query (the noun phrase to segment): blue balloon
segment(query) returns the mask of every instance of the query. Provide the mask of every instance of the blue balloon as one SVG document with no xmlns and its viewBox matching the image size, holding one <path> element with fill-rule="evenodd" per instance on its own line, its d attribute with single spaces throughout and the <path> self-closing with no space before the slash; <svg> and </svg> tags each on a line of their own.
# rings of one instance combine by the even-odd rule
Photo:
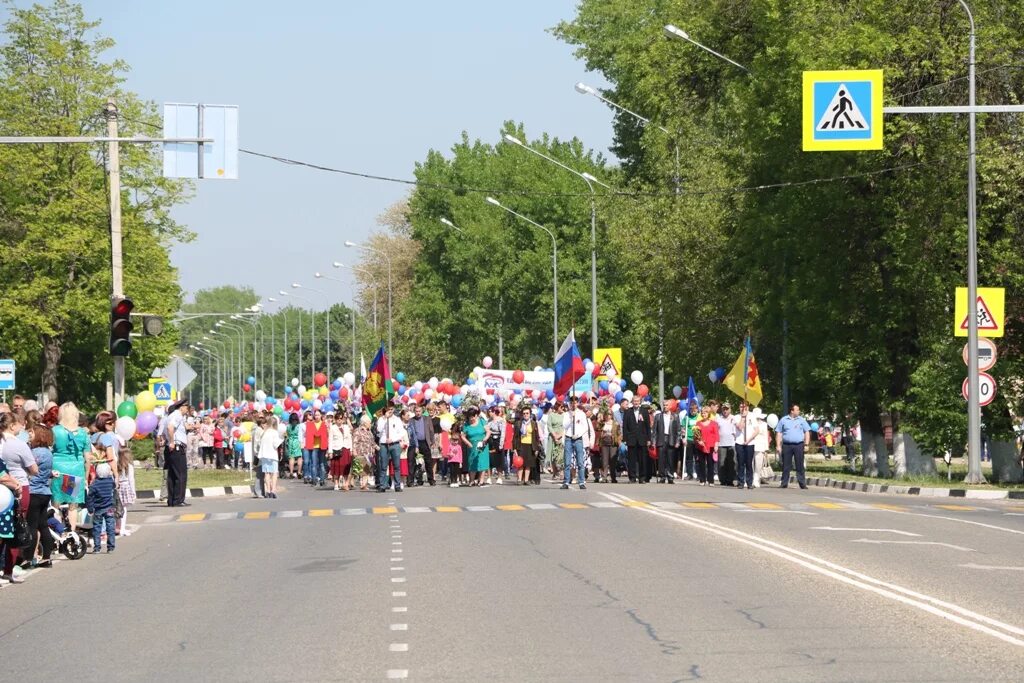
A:
<svg viewBox="0 0 1024 683">
<path fill-rule="evenodd" d="M 471 386 L 475 384 L 476 380 L 470 377 L 471 378 L 467 378 L 466 383 L 467 385 Z"/>
<path fill-rule="evenodd" d="M 451 405 L 456 408 L 460 407 L 462 403 L 463 399 L 462 394 L 455 394 L 451 399 Z"/>
<path fill-rule="evenodd" d="M 522 388 L 517 388 L 515 389 L 514 390 L 514 394 L 519 395 L 521 395 L 523 392 Z"/>
<path fill-rule="evenodd" d="M 398 372 L 395 377 L 396 380 L 400 383 L 404 383 L 406 378 L 404 372 Z"/>
<path fill-rule="evenodd" d="M 276 399 L 268 396 L 265 400 L 265 403 L 272 406 L 276 404 Z"/>
<path fill-rule="evenodd" d="M 255 377 L 250 375 L 247 379 L 246 383 L 250 384 L 250 386 L 254 386 L 256 384 Z"/>
<path fill-rule="evenodd" d="M 546 398 L 550 400 L 555 398 L 555 393 L 552 389 L 548 389 L 547 391 L 546 389 Z"/>
<path fill-rule="evenodd" d="M 399 386 L 397 390 L 398 395 L 402 396 L 406 393 L 407 389 L 403 384 L 399 384 Z"/>
<path fill-rule="evenodd" d="M 819 423 L 813 421 L 810 425 L 811 431 L 816 432 L 820 431 L 819 430 Z"/>
<path fill-rule="evenodd" d="M 336 390 L 340 390 L 340 389 L 343 385 L 342 381 L 337 379 L 332 383 L 332 388 Z"/>
<path fill-rule="evenodd" d="M 676 399 L 680 398 L 683 392 L 682 387 L 678 385 L 677 385 L 673 387 L 672 391 L 673 395 Z"/>
<path fill-rule="evenodd" d="M 592 362 L 590 358 L 585 358 L 583 362 L 584 362 L 584 365 L 590 364 Z"/>
<path fill-rule="evenodd" d="M 327 401 L 322 404 L 322 409 L 325 413 L 334 411 L 334 403 L 330 401 Z"/>
<path fill-rule="evenodd" d="M 293 391 L 292 391 L 290 395 L 290 397 L 293 401 L 298 399 L 299 397 L 297 393 Z"/>
<path fill-rule="evenodd" d="M 309 408 L 310 407 L 310 403 L 307 399 L 302 399 L 300 403 L 301 408 L 304 410 Z"/>
<path fill-rule="evenodd" d="M 292 392 L 292 388 L 289 386 L 285 386 L 283 392 L 282 392 L 285 397 L 288 397 Z"/>
<path fill-rule="evenodd" d="M 340 395 L 337 389 L 336 389 L 329 391 L 329 398 L 333 401 L 335 401 L 339 400 Z"/>
<path fill-rule="evenodd" d="M 620 391 L 615 394 L 615 401 L 620 403 L 623 399 L 623 393 L 624 392 Z"/>
<path fill-rule="evenodd" d="M 407 391 L 410 398 L 416 397 L 420 392 L 414 388 L 409 388 Z"/>
<path fill-rule="evenodd" d="M 607 391 L 609 387 L 609 382 L 606 380 L 601 380 L 599 383 L 599 388 L 604 391 Z"/>
</svg>

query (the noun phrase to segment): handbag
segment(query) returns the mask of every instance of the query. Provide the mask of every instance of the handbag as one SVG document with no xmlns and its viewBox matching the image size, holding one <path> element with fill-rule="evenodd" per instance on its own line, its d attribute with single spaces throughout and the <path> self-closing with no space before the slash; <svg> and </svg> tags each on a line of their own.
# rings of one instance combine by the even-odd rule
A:
<svg viewBox="0 0 1024 683">
<path fill-rule="evenodd" d="M 15 503 L 13 519 L 13 545 L 18 548 L 24 548 L 30 544 L 32 540 L 31 534 L 29 532 L 27 521 L 18 503 Z"/>
</svg>

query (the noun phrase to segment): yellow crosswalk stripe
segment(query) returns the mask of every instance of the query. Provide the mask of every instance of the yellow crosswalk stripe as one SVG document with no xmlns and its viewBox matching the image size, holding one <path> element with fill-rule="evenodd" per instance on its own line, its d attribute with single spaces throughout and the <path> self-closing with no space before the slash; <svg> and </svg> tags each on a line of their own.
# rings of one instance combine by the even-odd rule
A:
<svg viewBox="0 0 1024 683">
<path fill-rule="evenodd" d="M 313 509 L 308 512 L 308 517 L 322 517 L 333 516 L 336 512 L 332 509 Z"/>
<path fill-rule="evenodd" d="M 650 507 L 649 503 L 642 501 L 626 501 L 621 504 L 626 507 L 636 507 L 641 508 Z"/>
<path fill-rule="evenodd" d="M 526 509 L 524 506 L 520 505 L 513 504 L 511 505 L 497 505 L 496 508 L 501 511 L 522 511 Z"/>
<path fill-rule="evenodd" d="M 385 514 L 393 514 L 398 512 L 398 508 L 391 506 L 387 506 L 383 507 L 372 507 L 372 513 L 376 515 Z"/>
<path fill-rule="evenodd" d="M 816 508 L 832 510 L 837 509 L 844 509 L 845 506 L 836 503 L 824 502 L 810 502 L 809 505 Z"/>
<path fill-rule="evenodd" d="M 754 509 L 758 509 L 775 510 L 782 509 L 782 506 L 774 503 L 749 503 L 748 506 Z"/>
<path fill-rule="evenodd" d="M 698 509 L 711 509 L 717 507 L 714 503 L 704 502 L 683 502 L 682 505 L 689 508 Z"/>
<path fill-rule="evenodd" d="M 905 507 L 897 505 L 885 504 L 877 503 L 879 504 L 872 504 L 872 507 L 879 509 L 897 511 L 904 511 L 907 509 Z"/>
<path fill-rule="evenodd" d="M 206 514 L 200 513 L 193 513 L 189 514 L 184 514 L 178 517 L 178 521 L 183 522 L 196 522 L 204 520 L 206 518 Z"/>
<path fill-rule="evenodd" d="M 559 507 L 566 509 L 587 509 L 589 506 L 579 503 L 559 503 Z"/>
<path fill-rule="evenodd" d="M 936 505 L 935 507 L 947 510 L 956 511 L 974 511 L 978 508 L 962 505 L 947 504 L 949 505 Z"/>
<path fill-rule="evenodd" d="M 439 506 L 434 508 L 436 512 L 444 512 L 448 513 L 461 512 L 463 508 L 455 506 Z"/>
<path fill-rule="evenodd" d="M 270 511 L 255 511 L 245 513 L 244 519 L 265 520 L 270 518 Z"/>
</svg>

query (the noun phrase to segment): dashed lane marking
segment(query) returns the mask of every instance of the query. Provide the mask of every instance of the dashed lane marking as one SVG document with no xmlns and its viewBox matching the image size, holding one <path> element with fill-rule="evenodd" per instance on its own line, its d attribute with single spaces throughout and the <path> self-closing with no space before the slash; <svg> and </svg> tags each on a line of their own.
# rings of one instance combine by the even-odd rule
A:
<svg viewBox="0 0 1024 683">
<path fill-rule="evenodd" d="M 253 520 L 265 520 L 271 517 L 271 511 L 255 511 L 245 513 L 244 519 Z"/>
</svg>

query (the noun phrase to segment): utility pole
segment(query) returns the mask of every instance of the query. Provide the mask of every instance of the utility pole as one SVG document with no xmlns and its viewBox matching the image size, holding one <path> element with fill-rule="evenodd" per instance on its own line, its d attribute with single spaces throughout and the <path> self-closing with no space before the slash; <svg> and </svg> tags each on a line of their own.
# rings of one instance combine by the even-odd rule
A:
<svg viewBox="0 0 1024 683">
<path fill-rule="evenodd" d="M 110 231 L 112 278 L 111 306 L 124 297 L 121 222 L 121 208 L 118 129 L 118 110 L 115 101 L 111 97 L 107 102 L 104 111 L 107 120 L 108 150 L 108 182 L 110 194 Z M 125 399 L 125 377 L 126 357 L 113 355 L 114 393 L 114 406 L 119 405 Z"/>
</svg>

